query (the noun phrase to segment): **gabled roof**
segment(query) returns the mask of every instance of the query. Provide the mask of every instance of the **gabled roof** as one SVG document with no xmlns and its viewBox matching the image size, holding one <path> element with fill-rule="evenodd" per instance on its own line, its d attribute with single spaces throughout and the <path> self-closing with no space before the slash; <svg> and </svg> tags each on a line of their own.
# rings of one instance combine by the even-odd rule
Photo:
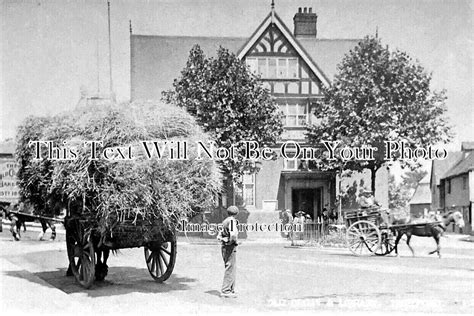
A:
<svg viewBox="0 0 474 316">
<path fill-rule="evenodd" d="M 440 179 L 444 177 L 444 174 L 462 159 L 463 153 L 461 152 L 448 152 L 446 159 L 442 160 L 433 160 L 432 164 L 431 175 L 431 185 L 435 184 L 437 187 L 440 183 Z"/>
<path fill-rule="evenodd" d="M 457 176 L 463 174 L 467 173 L 472 170 L 474 170 L 474 153 L 470 153 L 463 159 L 462 159 L 442 176 L 442 178 L 449 178 Z"/>
<path fill-rule="evenodd" d="M 431 204 L 431 194 L 430 187 L 429 183 L 425 182 L 423 183 L 420 181 L 409 203 L 410 204 Z"/>
<path fill-rule="evenodd" d="M 321 70 L 311 58 L 311 56 L 307 53 L 303 47 L 295 38 L 280 18 L 275 12 L 272 18 L 272 13 L 270 13 L 264 20 L 253 34 L 249 39 L 244 46 L 238 53 L 238 58 L 243 59 L 250 49 L 256 42 L 269 26 L 272 22 L 278 28 L 300 56 L 306 63 L 313 72 L 321 81 L 327 88 L 330 84 L 330 80 L 328 78 Z"/>
<path fill-rule="evenodd" d="M 264 26 L 271 22 L 269 14 L 250 38 L 236 37 L 200 37 L 136 35 L 132 34 L 130 38 L 131 46 L 131 99 L 160 99 L 162 91 L 170 89 L 174 79 L 178 78 L 181 71 L 185 66 L 191 49 L 195 44 L 199 44 L 207 56 L 214 56 L 219 46 L 226 48 L 235 53 L 243 53 L 252 39 L 256 37 L 259 30 L 265 30 Z M 342 60 L 343 56 L 356 46 L 360 40 L 303 38 L 295 38 L 276 14 L 274 21 L 292 44 L 299 49 L 308 61 L 322 77 L 328 81 L 332 80 L 337 70 L 337 66 Z"/>
<path fill-rule="evenodd" d="M 419 184 L 430 184 L 430 178 L 431 176 L 429 172 L 428 174 L 424 175 L 426 176 L 422 178 L 419 182 Z"/>
</svg>

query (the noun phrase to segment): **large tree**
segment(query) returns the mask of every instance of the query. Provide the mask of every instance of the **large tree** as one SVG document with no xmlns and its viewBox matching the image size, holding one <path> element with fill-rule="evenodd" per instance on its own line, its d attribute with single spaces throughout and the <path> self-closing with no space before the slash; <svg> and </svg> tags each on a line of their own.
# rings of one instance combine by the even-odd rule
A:
<svg viewBox="0 0 474 316">
<path fill-rule="evenodd" d="M 338 148 L 345 146 L 358 147 L 365 145 L 378 148 L 374 160 L 355 160 L 343 162 L 339 160 L 329 162 L 329 168 L 338 169 L 342 167 L 359 171 L 367 168 L 371 170 L 372 177 L 371 188 L 375 192 L 375 173 L 385 163 L 384 152 L 384 141 L 393 141 L 406 142 L 410 148 L 423 147 L 448 142 L 452 136 L 446 118 L 445 91 L 436 92 L 431 89 L 431 74 L 427 73 L 421 65 L 406 53 L 398 50 L 392 51 L 382 45 L 380 38 L 366 37 L 344 57 L 338 68 L 338 72 L 332 85 L 324 91 L 324 97 L 315 113 L 319 123 L 308 127 L 308 137 L 310 142 L 319 144 L 322 140 L 333 141 L 341 141 Z M 408 161 L 402 161 L 403 166 Z"/>
<path fill-rule="evenodd" d="M 244 61 L 239 60 L 236 55 L 221 47 L 218 49 L 216 57 L 206 57 L 200 46 L 196 45 L 191 49 L 187 63 L 179 78 L 174 81 L 172 90 L 163 93 L 164 100 L 185 108 L 190 113 L 194 116 L 199 124 L 214 137 L 217 146 L 229 148 L 233 145 L 241 149 L 242 141 L 257 141 L 260 147 L 271 145 L 277 141 L 283 130 L 282 123 L 278 107 L 274 102 L 268 90 L 264 89 L 258 78 L 250 72 Z M 256 171 L 258 164 L 243 160 L 241 155 L 237 155 L 236 159 L 227 159 L 221 162 L 223 171 L 237 182 L 245 170 Z"/>
</svg>

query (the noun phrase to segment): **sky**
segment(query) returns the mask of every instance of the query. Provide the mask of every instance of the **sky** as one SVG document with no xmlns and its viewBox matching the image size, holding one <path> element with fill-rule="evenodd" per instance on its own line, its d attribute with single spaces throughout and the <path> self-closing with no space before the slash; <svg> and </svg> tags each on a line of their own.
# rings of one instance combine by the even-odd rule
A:
<svg viewBox="0 0 474 316">
<path fill-rule="evenodd" d="M 81 87 L 91 92 L 100 91 L 105 94 L 109 88 L 108 71 L 107 0 L 2 0 L 1 14 L 0 117 L 0 141 L 14 136 L 16 127 L 29 114 L 37 115 L 54 114 L 74 107 L 79 100 Z M 369 34 L 374 35 L 377 28 L 382 42 L 391 48 L 405 51 L 418 60 L 433 75 L 432 88 L 436 90 L 447 89 L 448 115 L 456 136 L 452 144 L 445 147 L 449 150 L 459 150 L 461 141 L 474 141 L 473 65 L 472 61 L 473 49 L 473 1 L 409 0 L 275 0 L 276 11 L 289 28 L 293 30 L 293 17 L 299 7 L 311 7 L 318 15 L 318 37 L 329 39 L 361 38 Z M 111 0 L 112 58 L 112 69 L 114 88 L 118 101 L 127 101 L 130 96 L 130 59 L 129 20 L 131 20 L 134 34 L 157 35 L 249 37 L 269 12 L 271 0 Z"/>
</svg>

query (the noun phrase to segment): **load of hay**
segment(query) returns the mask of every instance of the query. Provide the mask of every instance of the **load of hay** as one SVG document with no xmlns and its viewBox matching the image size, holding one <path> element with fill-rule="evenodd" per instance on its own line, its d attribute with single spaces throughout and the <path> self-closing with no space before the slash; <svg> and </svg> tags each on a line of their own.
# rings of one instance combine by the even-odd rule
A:
<svg viewBox="0 0 474 316">
<path fill-rule="evenodd" d="M 173 106 L 147 102 L 105 107 L 88 107 L 48 118 L 28 117 L 19 128 L 17 138 L 17 157 L 19 164 L 19 182 L 21 199 L 33 203 L 37 214 L 50 215 L 56 210 L 58 202 L 68 208 L 68 213 L 77 217 L 88 219 L 101 234 L 109 237 L 120 231 L 136 231 L 139 235 L 146 234 L 150 226 L 163 232 L 173 229 L 180 219 L 212 207 L 216 193 L 220 191 L 221 180 L 220 172 L 214 160 L 196 159 L 195 141 L 208 141 L 209 137 L 203 133 L 192 117 L 183 110 Z M 166 157 L 148 159 L 141 148 L 143 141 L 165 141 L 186 140 L 188 145 L 188 160 L 173 160 Z M 113 161 L 101 158 L 91 159 L 91 145 L 84 145 L 84 141 L 102 141 L 102 147 L 133 146 L 134 159 Z M 62 155 L 70 148 L 74 148 L 76 155 L 75 159 L 65 160 L 51 159 L 48 146 L 40 146 L 42 159 L 35 159 L 35 148 L 30 141 L 53 141 Z"/>
</svg>

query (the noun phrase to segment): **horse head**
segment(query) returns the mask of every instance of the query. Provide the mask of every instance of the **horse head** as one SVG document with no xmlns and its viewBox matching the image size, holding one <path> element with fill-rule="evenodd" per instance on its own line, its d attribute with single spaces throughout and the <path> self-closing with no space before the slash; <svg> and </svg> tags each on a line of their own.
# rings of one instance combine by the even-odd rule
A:
<svg viewBox="0 0 474 316">
<path fill-rule="evenodd" d="M 448 220 L 449 218 L 451 223 L 451 221 L 454 222 L 458 227 L 462 228 L 466 225 L 465 224 L 462 213 L 459 211 L 455 211 L 448 215 Z"/>
</svg>

